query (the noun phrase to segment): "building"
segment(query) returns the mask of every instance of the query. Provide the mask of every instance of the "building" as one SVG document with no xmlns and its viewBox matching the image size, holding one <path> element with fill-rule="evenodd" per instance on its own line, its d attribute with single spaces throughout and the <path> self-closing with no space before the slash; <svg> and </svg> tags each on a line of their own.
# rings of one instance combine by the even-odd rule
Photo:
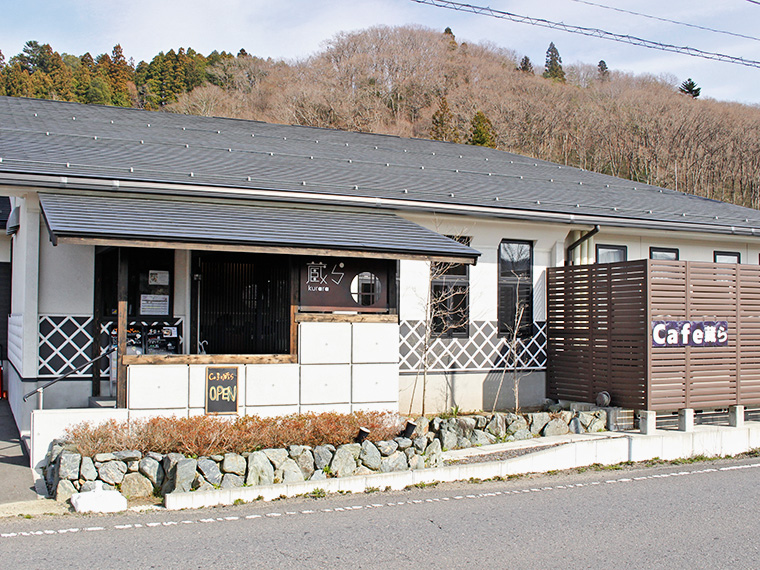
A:
<svg viewBox="0 0 760 570">
<path fill-rule="evenodd" d="M 84 409 L 111 399 L 133 417 L 167 414 L 239 413 L 272 415 L 321 410 L 397 409 L 404 413 L 425 410 L 506 408 L 512 406 L 512 370 L 520 374 L 520 405 L 538 405 L 547 396 L 547 269 L 648 259 L 759 265 L 760 211 L 486 148 L 388 136 L 0 96 L 0 194 L 10 198 L 9 238 L 0 243 L 0 262 L 12 260 L 6 379 L 12 408 L 23 435 L 30 432 L 32 410 L 40 407 L 40 398 L 22 396 L 74 369 L 76 373 L 42 391 L 44 409 Z M 95 359 L 113 344 L 121 347 L 116 358 Z M 430 291 L 437 296 L 437 313 L 428 313 Z"/>
</svg>

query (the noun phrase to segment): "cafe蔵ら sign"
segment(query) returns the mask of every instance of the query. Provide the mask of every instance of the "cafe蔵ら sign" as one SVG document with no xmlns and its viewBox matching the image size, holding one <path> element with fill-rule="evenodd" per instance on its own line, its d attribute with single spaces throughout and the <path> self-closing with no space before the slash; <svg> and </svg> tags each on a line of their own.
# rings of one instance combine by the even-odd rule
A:
<svg viewBox="0 0 760 570">
<path fill-rule="evenodd" d="M 707 347 L 726 346 L 728 342 L 728 321 L 653 321 L 651 330 L 652 336 L 652 347 L 682 347 L 686 346 L 697 347 Z"/>
</svg>

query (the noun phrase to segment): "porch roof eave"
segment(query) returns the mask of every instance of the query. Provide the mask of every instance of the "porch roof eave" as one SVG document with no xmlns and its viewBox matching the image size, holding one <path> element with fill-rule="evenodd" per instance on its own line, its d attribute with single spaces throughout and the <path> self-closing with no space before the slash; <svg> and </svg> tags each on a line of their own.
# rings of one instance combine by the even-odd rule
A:
<svg viewBox="0 0 760 570">
<path fill-rule="evenodd" d="M 334 209 L 330 211 L 306 208 L 219 204 L 150 199 L 54 194 L 40 194 L 41 208 L 52 242 L 131 247 L 144 247 L 300 255 L 343 256 L 374 258 L 422 260 L 474 264 L 481 253 L 474 249 L 398 216 L 387 212 L 362 212 Z"/>
</svg>

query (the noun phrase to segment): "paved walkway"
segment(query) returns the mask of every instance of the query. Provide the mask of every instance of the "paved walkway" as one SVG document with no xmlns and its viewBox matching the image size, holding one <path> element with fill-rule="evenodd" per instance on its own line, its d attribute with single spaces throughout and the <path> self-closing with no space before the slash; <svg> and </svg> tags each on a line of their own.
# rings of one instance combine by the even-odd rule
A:
<svg viewBox="0 0 760 570">
<path fill-rule="evenodd" d="M 9 404 L 8 400 L 0 400 L 0 505 L 24 501 L 35 500 L 39 497 L 34 489 L 34 476 L 29 464 L 29 458 L 21 441 Z"/>
</svg>

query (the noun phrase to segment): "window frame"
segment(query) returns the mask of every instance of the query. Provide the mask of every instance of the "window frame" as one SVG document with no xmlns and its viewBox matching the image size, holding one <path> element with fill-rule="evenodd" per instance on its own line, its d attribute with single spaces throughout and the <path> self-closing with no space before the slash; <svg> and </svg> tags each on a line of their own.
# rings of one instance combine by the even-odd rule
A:
<svg viewBox="0 0 760 570">
<path fill-rule="evenodd" d="M 660 247 L 650 246 L 649 251 L 649 259 L 651 260 L 656 259 L 652 257 L 654 253 L 666 253 L 675 254 L 675 259 L 659 259 L 657 260 L 680 261 L 680 251 L 678 248 L 674 248 Z"/>
<path fill-rule="evenodd" d="M 513 275 L 505 275 L 502 269 L 502 259 L 501 250 L 504 244 L 517 244 L 529 246 L 529 253 L 527 277 L 525 284 L 528 289 L 526 295 L 526 310 L 523 315 L 523 320 L 516 336 L 521 339 L 533 337 L 534 289 L 534 254 L 535 242 L 530 240 L 510 239 L 505 238 L 500 241 L 497 251 L 497 332 L 499 337 L 506 337 L 512 333 L 511 327 L 506 324 L 506 309 L 503 302 L 503 287 L 509 287 L 517 285 L 517 292 L 514 308 L 510 307 L 509 319 L 513 323 L 520 293 L 520 277 Z"/>
<path fill-rule="evenodd" d="M 723 251 L 715 250 L 713 253 L 713 263 L 730 263 L 741 264 L 741 253 L 733 251 Z M 726 261 L 718 261 L 718 256 L 728 256 L 735 257 L 736 261 L 732 262 Z"/>
<path fill-rule="evenodd" d="M 599 261 L 599 253 L 601 248 L 613 251 L 619 251 L 623 253 L 623 259 L 618 261 L 610 262 L 602 262 L 605 263 L 619 263 L 623 262 L 628 261 L 627 249 L 627 245 L 601 244 L 596 244 L 595 249 L 595 263 L 603 263 Z"/>
<path fill-rule="evenodd" d="M 431 331 L 434 337 L 441 338 L 469 338 L 470 332 L 470 299 L 469 295 L 470 283 L 470 264 L 439 262 L 430 262 L 430 273 Z M 472 236 L 445 236 L 450 239 L 469 246 L 472 240 Z M 443 317 L 437 314 L 437 305 L 442 301 L 446 303 Z M 461 312 L 462 316 L 460 323 L 453 322 L 453 317 L 457 312 Z M 436 297 L 436 289 L 447 291 L 440 297 Z M 463 292 L 464 296 L 462 301 L 456 302 L 457 296 Z M 457 288 L 463 291 L 457 294 Z"/>
</svg>

